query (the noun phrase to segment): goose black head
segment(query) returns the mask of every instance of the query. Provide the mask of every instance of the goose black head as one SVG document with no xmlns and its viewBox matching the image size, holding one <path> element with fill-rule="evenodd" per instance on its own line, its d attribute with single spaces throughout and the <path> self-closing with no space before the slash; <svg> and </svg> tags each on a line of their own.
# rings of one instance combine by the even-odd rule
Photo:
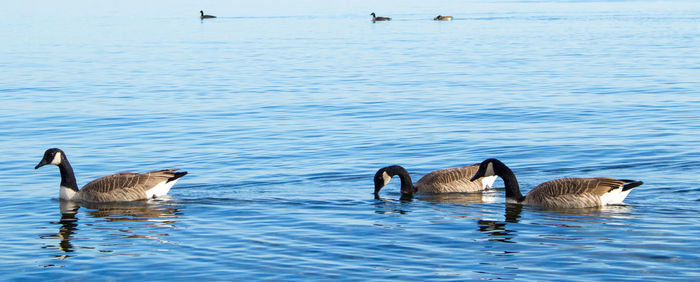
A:
<svg viewBox="0 0 700 282">
<path fill-rule="evenodd" d="M 416 188 L 412 184 L 411 179 L 409 175 L 407 170 L 401 166 L 397 165 L 392 165 L 379 169 L 375 175 L 374 179 L 375 189 L 375 195 L 378 195 L 379 191 L 395 176 L 398 175 L 401 180 L 401 190 L 402 194 L 407 194 L 412 195 L 416 192 Z"/>
<path fill-rule="evenodd" d="M 387 170 L 391 167 L 385 167 L 378 170 L 375 175 L 374 178 L 375 194 L 378 194 L 382 187 L 383 187 L 391 180 L 392 176 L 387 173 Z"/>
<path fill-rule="evenodd" d="M 494 158 L 489 158 L 491 159 L 484 160 L 480 165 L 477 171 L 474 176 L 469 181 L 474 181 L 482 177 L 487 177 L 492 176 L 499 175 L 499 169 L 505 166 L 502 162 Z"/>
<path fill-rule="evenodd" d="M 50 164 L 53 165 L 59 165 L 65 159 L 65 155 L 63 151 L 57 148 L 53 148 L 46 150 L 42 159 L 39 163 L 39 164 L 35 166 L 35 170 L 42 166 Z"/>
</svg>

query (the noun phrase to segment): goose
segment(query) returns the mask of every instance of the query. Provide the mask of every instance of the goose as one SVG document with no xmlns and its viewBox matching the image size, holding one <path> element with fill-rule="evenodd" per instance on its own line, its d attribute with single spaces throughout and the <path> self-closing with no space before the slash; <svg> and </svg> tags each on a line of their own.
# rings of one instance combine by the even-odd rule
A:
<svg viewBox="0 0 700 282">
<path fill-rule="evenodd" d="M 79 190 L 73 170 L 64 152 L 57 148 L 52 148 L 45 151 L 43 158 L 35 168 L 36 169 L 49 164 L 58 166 L 61 176 L 60 191 L 59 195 L 60 199 L 74 201 L 97 202 L 111 202 L 143 200 L 164 196 L 177 181 L 181 177 L 187 174 L 187 172 L 177 172 L 178 169 L 171 169 L 159 170 L 143 173 L 139 173 L 123 172 L 102 177 L 94 180 L 86 184 Z"/>
<path fill-rule="evenodd" d="M 375 192 L 374 190 L 375 198 L 378 198 L 379 191 L 395 176 L 398 175 L 401 181 L 401 188 L 402 198 L 407 197 L 411 197 L 416 193 L 426 193 L 435 194 L 457 192 L 475 192 L 482 191 L 491 187 L 497 176 L 485 177 L 476 181 L 469 181 L 469 177 L 475 174 L 479 166 L 478 162 L 477 164 L 459 167 L 443 169 L 431 172 L 424 176 L 413 185 L 411 178 L 406 169 L 398 165 L 387 166 L 378 170 L 374 176 Z"/>
<path fill-rule="evenodd" d="M 454 18 L 451 16 L 444 16 L 438 15 L 438 16 L 434 18 L 434 20 L 439 21 L 450 21 Z"/>
<path fill-rule="evenodd" d="M 644 183 L 640 181 L 603 177 L 583 178 L 565 178 L 547 181 L 535 187 L 525 196 L 521 194 L 515 174 L 502 162 L 492 158 L 482 162 L 471 180 L 475 181 L 483 177 L 498 176 L 503 179 L 505 186 L 507 203 L 541 206 L 548 208 L 575 208 L 598 207 L 609 205 L 621 204 L 633 188 L 640 186 Z"/>
<path fill-rule="evenodd" d="M 205 15 L 203 11 L 201 9 L 200 12 L 200 19 L 215 18 L 216 18 L 216 16 L 210 15 Z"/>
<path fill-rule="evenodd" d="M 377 17 L 375 13 L 374 12 L 369 15 L 372 15 L 372 20 L 373 22 L 378 21 L 389 21 L 392 19 L 388 17 Z"/>
</svg>

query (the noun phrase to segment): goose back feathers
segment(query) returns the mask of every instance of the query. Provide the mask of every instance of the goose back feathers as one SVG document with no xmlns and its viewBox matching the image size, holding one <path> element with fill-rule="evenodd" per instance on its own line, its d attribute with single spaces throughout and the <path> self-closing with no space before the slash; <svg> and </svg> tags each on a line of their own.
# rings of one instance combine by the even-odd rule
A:
<svg viewBox="0 0 700 282">
<path fill-rule="evenodd" d="M 487 177 L 474 182 L 470 181 L 470 178 L 475 174 L 478 169 L 478 164 L 473 165 L 443 169 L 431 172 L 424 176 L 415 183 L 415 186 L 418 193 L 431 193 L 436 194 L 440 193 L 463 192 L 475 192 L 484 190 L 491 187 L 496 177 L 494 176 Z"/>
<path fill-rule="evenodd" d="M 167 169 L 143 173 L 123 172 L 102 177 L 94 180 L 86 184 L 79 190 L 80 200 L 90 202 L 106 202 L 129 201 L 149 199 L 166 195 L 177 179 L 185 175 L 187 172 L 177 172 L 177 169 Z"/>
<path fill-rule="evenodd" d="M 621 204 L 625 197 L 629 194 L 631 185 L 622 180 L 604 177 L 595 177 L 593 178 L 565 178 L 548 181 L 538 185 L 529 192 L 525 198 L 524 204 L 534 205 L 548 207 L 565 207 L 578 208 L 593 207 L 617 204 Z"/>
</svg>

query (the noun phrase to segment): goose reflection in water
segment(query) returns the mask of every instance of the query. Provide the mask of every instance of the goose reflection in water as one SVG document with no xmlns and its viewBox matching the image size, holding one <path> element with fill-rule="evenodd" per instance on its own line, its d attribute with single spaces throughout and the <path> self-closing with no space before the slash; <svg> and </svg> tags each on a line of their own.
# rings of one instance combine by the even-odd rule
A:
<svg viewBox="0 0 700 282">
<path fill-rule="evenodd" d="M 494 203 L 499 200 L 498 193 L 494 190 L 488 190 L 488 191 L 468 193 L 455 193 L 433 194 L 427 194 L 423 195 L 418 199 L 425 201 L 436 203 L 462 203 L 479 204 Z"/>
<path fill-rule="evenodd" d="M 498 241 L 506 243 L 516 243 L 512 240 L 516 237 L 517 230 L 506 228 L 509 223 L 518 223 L 523 206 L 518 204 L 506 204 L 505 213 L 505 221 L 483 220 L 478 220 L 479 231 L 488 234 L 489 238 L 489 241 Z"/>
<path fill-rule="evenodd" d="M 74 248 L 71 242 L 78 226 L 77 222 L 78 220 L 76 216 L 79 206 L 73 202 L 62 200 L 60 200 L 61 219 L 57 222 L 52 222 L 50 223 L 61 225 L 57 234 L 43 235 L 39 237 L 42 239 L 59 239 L 60 241 L 58 246 L 52 245 L 46 245 L 41 248 L 48 248 L 57 247 L 62 253 L 54 256 L 60 260 L 66 259 L 72 255 L 67 254 L 74 252 Z"/>
<path fill-rule="evenodd" d="M 630 207 L 621 205 L 600 207 L 572 209 L 557 209 L 534 207 L 530 207 L 529 211 L 538 211 L 537 225 L 553 227 L 552 232 L 545 232 L 539 235 L 540 238 L 559 240 L 581 240 L 577 233 L 565 233 L 561 232 L 561 228 L 575 229 L 583 229 L 600 228 L 605 225 L 624 225 L 630 217 Z M 505 221 L 485 220 L 478 220 L 478 225 L 479 231 L 488 234 L 488 241 L 498 241 L 506 243 L 515 243 L 514 240 L 518 231 L 512 224 L 520 221 L 523 205 L 517 204 L 506 204 L 505 215 Z M 580 217 L 572 217 L 572 215 L 577 215 Z M 608 240 L 603 237 L 601 240 Z"/>
<path fill-rule="evenodd" d="M 79 223 L 78 210 L 83 207 L 88 218 L 81 219 L 86 222 L 91 217 L 93 221 L 82 226 L 94 227 L 94 230 L 101 230 L 106 231 L 108 237 L 117 236 L 121 239 L 143 238 L 152 239 L 158 239 L 168 234 L 159 229 L 158 232 L 143 234 L 136 234 L 135 231 L 142 232 L 148 232 L 155 228 L 172 228 L 177 221 L 179 209 L 153 201 L 143 201 L 116 203 L 80 203 L 64 200 L 60 200 L 61 219 L 57 222 L 50 222 L 60 226 L 57 234 L 43 235 L 39 238 L 46 239 L 60 239 L 59 245 L 47 244 L 41 248 L 56 248 L 62 253 L 54 256 L 61 260 L 76 255 L 71 253 L 75 253 L 76 249 L 72 241 L 80 230 Z M 114 250 L 101 249 L 109 245 L 100 243 L 99 247 L 79 246 L 78 249 L 96 249 L 100 252 L 108 253 Z M 126 221 L 140 223 L 140 226 L 125 226 L 117 223 Z M 105 240 L 112 240 L 115 238 L 105 238 Z"/>
<path fill-rule="evenodd" d="M 388 198 L 375 197 L 375 213 L 380 214 L 407 214 L 410 210 L 410 205 L 406 205 L 415 200 L 424 201 L 432 203 L 476 204 L 494 203 L 494 202 L 498 201 L 498 192 L 493 190 L 469 193 L 453 193 L 431 194 L 422 194 L 414 198 L 407 198 L 403 197 L 399 200 L 395 200 L 390 193 Z"/>
<path fill-rule="evenodd" d="M 465 193 L 452 193 L 430 194 L 422 194 L 413 198 L 401 198 L 399 202 L 392 198 L 393 194 L 389 194 L 388 198 L 375 197 L 375 200 L 383 202 L 397 202 L 408 203 L 414 200 L 418 200 L 436 203 L 468 203 L 477 204 L 494 203 L 498 201 L 499 197 L 497 191 L 493 190 L 486 191 Z"/>
</svg>

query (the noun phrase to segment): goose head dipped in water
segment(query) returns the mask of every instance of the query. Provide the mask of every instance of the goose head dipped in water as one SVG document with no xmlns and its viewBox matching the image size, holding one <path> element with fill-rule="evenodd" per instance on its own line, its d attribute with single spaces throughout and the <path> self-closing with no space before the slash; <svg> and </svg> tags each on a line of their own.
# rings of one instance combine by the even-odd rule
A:
<svg viewBox="0 0 700 282">
<path fill-rule="evenodd" d="M 480 164 L 444 169 L 431 172 L 424 176 L 414 184 L 407 170 L 401 166 L 395 165 L 384 167 L 375 172 L 374 181 L 375 188 L 374 193 L 377 199 L 379 192 L 394 176 L 399 176 L 401 183 L 401 188 L 402 198 L 410 198 L 416 193 L 440 194 L 441 193 L 477 192 L 485 190 L 491 187 L 496 177 L 492 176 L 482 178 L 475 181 L 470 181 L 471 176 L 475 174 Z"/>
</svg>

